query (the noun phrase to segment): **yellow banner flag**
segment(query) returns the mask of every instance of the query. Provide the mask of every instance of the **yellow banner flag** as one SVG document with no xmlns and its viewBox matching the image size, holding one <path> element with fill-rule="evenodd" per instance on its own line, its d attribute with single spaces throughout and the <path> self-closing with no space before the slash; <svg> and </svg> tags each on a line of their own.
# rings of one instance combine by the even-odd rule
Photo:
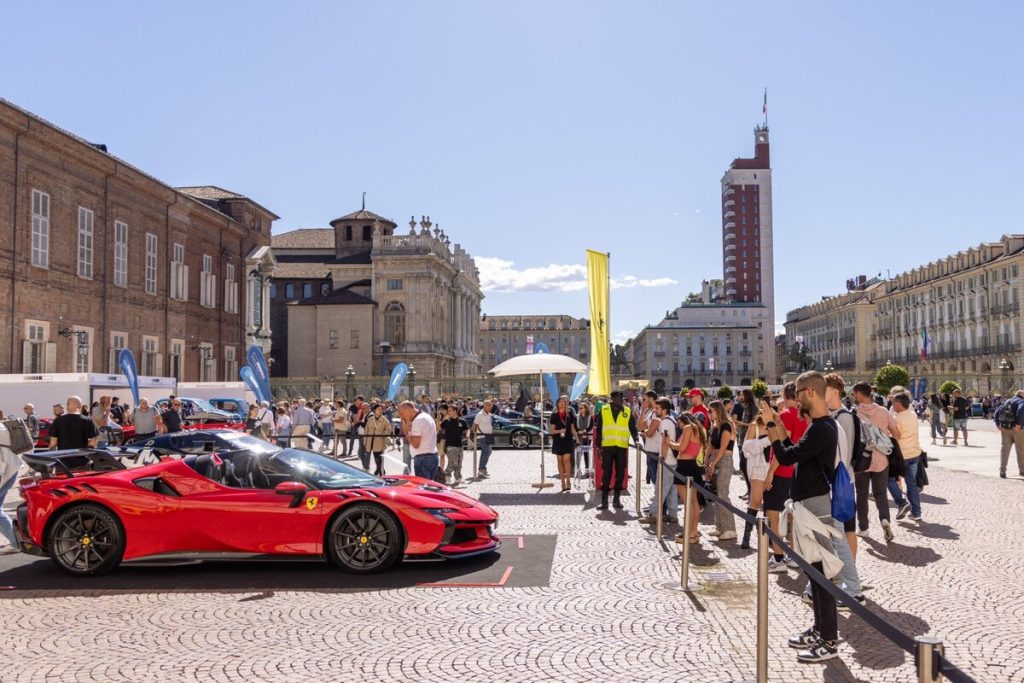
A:
<svg viewBox="0 0 1024 683">
<path fill-rule="evenodd" d="M 609 255 L 587 249 L 587 273 L 591 320 L 591 358 L 588 393 L 596 396 L 607 395 L 611 392 L 609 330 L 609 272 L 608 267 Z"/>
</svg>

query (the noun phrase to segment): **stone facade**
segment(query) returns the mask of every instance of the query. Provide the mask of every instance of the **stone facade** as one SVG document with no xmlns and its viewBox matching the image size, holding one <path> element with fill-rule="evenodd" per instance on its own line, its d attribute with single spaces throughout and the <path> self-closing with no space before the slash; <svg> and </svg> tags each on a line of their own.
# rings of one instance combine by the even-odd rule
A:
<svg viewBox="0 0 1024 683">
<path fill-rule="evenodd" d="M 957 378 L 998 373 L 1001 365 L 1005 371 L 1018 372 L 1024 360 L 1021 354 L 1021 270 L 1024 266 L 1024 234 L 1004 235 L 999 241 L 984 243 L 894 277 L 836 297 L 788 312 L 786 326 L 787 339 L 803 334 L 809 351 L 821 368 L 828 361 L 835 367 L 849 368 L 859 373 L 871 373 L 888 362 L 907 366 L 912 376 Z M 927 358 L 922 360 L 923 331 L 928 337 Z"/>
<path fill-rule="evenodd" d="M 0 99 L 0 302 L 0 373 L 115 372 L 118 349 L 131 348 L 142 375 L 175 376 L 181 381 L 237 380 L 247 344 L 269 342 L 269 323 L 253 295 L 273 272 L 274 262 L 269 250 L 271 223 L 278 217 L 246 197 L 214 187 L 172 188 L 106 152 L 105 146 L 92 144 Z"/>
<path fill-rule="evenodd" d="M 584 363 L 589 363 L 590 353 L 590 324 L 588 319 L 562 315 L 500 315 L 496 316 L 484 316 L 479 322 L 481 357 L 486 370 L 510 358 L 527 353 L 528 337 L 532 338 L 534 344 L 544 342 L 552 353 L 570 356 Z"/>
<path fill-rule="evenodd" d="M 751 384 L 753 380 L 764 376 L 766 363 L 762 350 L 768 338 L 774 366 L 774 337 L 767 307 L 756 304 L 719 304 L 685 303 L 656 325 L 646 327 L 627 344 L 626 351 L 633 377 L 647 379 L 652 389 L 659 392 L 676 392 L 685 387 L 700 387 L 726 385 L 738 386 Z"/>
<path fill-rule="evenodd" d="M 458 244 L 452 244 L 449 238 L 425 216 L 420 222 L 411 219 L 409 234 L 396 234 L 397 223 L 364 209 L 331 221 L 330 228 L 296 230 L 273 237 L 273 247 L 279 263 L 271 298 L 275 337 L 271 353 L 275 360 L 272 375 L 299 377 L 312 368 L 308 362 L 293 366 L 299 356 L 289 348 L 297 335 L 308 335 L 309 312 L 293 312 L 291 304 L 316 304 L 318 320 L 340 321 L 340 312 L 326 312 L 329 307 L 371 306 L 372 326 L 359 330 L 361 348 L 340 366 L 362 362 L 363 344 L 372 351 L 372 374 L 387 374 L 396 362 L 404 362 L 415 367 L 418 376 L 426 378 L 474 377 L 482 373 L 477 331 L 482 297 L 477 269 L 471 256 Z M 328 354 L 332 330 L 340 340 L 352 327 L 327 327 L 327 334 L 316 334 L 314 358 L 341 357 L 346 354 Z M 319 364 L 325 374 L 334 374 L 342 360 Z M 309 354 L 308 341 L 303 345 L 303 354 Z"/>
</svg>

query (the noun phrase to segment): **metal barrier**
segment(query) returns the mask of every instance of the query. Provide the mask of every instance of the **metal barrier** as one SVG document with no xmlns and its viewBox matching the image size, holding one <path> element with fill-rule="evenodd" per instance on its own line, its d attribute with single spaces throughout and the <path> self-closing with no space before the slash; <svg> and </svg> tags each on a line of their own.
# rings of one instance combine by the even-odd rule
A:
<svg viewBox="0 0 1024 683">
<path fill-rule="evenodd" d="M 773 541 L 789 555 L 815 584 L 829 592 L 834 598 L 883 636 L 914 657 L 919 683 L 932 683 L 944 677 L 954 683 L 975 683 L 974 679 L 946 659 L 942 639 L 932 636 L 911 637 L 862 605 L 855 599 L 833 583 L 795 551 L 785 540 L 769 528 L 767 521 L 763 516 L 752 517 L 698 483 L 694 482 L 692 477 L 684 477 L 677 472 L 672 472 L 675 479 L 686 485 L 687 492 L 682 522 L 684 530 L 688 529 L 690 515 L 694 513 L 690 493 L 693 486 L 708 499 L 723 506 L 735 516 L 756 526 L 758 534 L 757 565 L 757 603 L 756 674 L 758 683 L 768 683 L 768 575 L 769 541 Z M 700 589 L 700 585 L 689 583 L 689 535 L 685 536 L 681 553 L 680 590 L 692 592 Z M 659 476 L 663 466 L 659 461 Z M 659 534 L 661 513 L 659 509 Z"/>
</svg>

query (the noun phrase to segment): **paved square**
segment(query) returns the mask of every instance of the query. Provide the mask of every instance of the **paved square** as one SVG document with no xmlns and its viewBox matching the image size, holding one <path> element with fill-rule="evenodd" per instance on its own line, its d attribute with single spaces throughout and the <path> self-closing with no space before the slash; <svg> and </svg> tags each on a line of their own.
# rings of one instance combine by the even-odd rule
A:
<svg viewBox="0 0 1024 683">
<path fill-rule="evenodd" d="M 537 452 L 498 451 L 492 460 L 492 478 L 466 489 L 501 509 L 501 531 L 511 558 L 518 535 L 555 537 L 549 586 L 517 587 L 515 562 L 502 558 L 503 566 L 515 566 L 504 586 L 425 587 L 414 584 L 435 581 L 437 569 L 414 565 L 370 588 L 315 565 L 232 565 L 202 572 L 236 580 L 194 587 L 187 581 L 195 568 L 158 571 L 159 585 L 133 588 L 127 574 L 116 573 L 100 582 L 66 581 L 50 589 L 0 591 L 0 647 L 6 655 L 2 681 L 455 681 L 741 681 L 754 679 L 755 555 L 732 542 L 719 544 L 703 538 L 690 576 L 706 585 L 694 598 L 661 587 L 679 576 L 675 543 L 659 544 L 635 520 L 631 496 L 624 511 L 599 513 L 589 495 L 529 488 L 538 477 Z M 925 447 L 939 460 L 928 470 L 932 481 L 923 498 L 924 523 L 896 523 L 896 540 L 886 545 L 876 525 L 861 545 L 858 563 L 871 609 L 911 636 L 930 632 L 944 638 L 949 658 L 980 681 L 1024 681 L 1024 582 L 1024 554 L 1020 549 L 1020 520 L 1024 514 L 1024 481 L 996 478 L 998 433 L 983 427 L 972 439 L 979 447 Z M 799 665 L 784 639 L 811 623 L 810 609 L 798 599 L 805 579 L 792 572 L 770 577 L 771 681 L 916 681 L 911 659 L 853 616 L 840 615 L 841 658 L 821 665 Z M 499 574 L 470 565 L 446 573 L 441 580 L 499 584 Z M 24 580 L 25 559 L 0 558 L 0 586 Z"/>
</svg>

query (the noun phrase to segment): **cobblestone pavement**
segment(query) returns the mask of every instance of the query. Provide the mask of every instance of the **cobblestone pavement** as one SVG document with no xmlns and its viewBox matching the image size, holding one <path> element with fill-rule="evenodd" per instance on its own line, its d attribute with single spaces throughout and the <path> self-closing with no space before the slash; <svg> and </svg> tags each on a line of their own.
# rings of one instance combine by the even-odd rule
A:
<svg viewBox="0 0 1024 683">
<path fill-rule="evenodd" d="M 754 678 L 755 557 L 734 542 L 714 543 L 705 535 L 695 555 L 692 576 L 707 588 L 691 597 L 662 587 L 679 577 L 675 543 L 659 544 L 635 522 L 633 497 L 625 498 L 626 511 L 601 513 L 582 494 L 536 493 L 528 485 L 538 479 L 538 453 L 499 451 L 491 460 L 492 479 L 467 486 L 470 493 L 485 494 L 502 512 L 501 533 L 557 534 L 553 567 L 548 588 L 402 588 L 383 590 L 246 590 L 246 572 L 272 570 L 240 566 L 236 590 L 195 592 L 176 584 L 171 571 L 165 590 L 94 590 L 85 579 L 72 591 L 0 591 L 0 649 L 5 655 L 2 681 L 376 681 L 742 681 Z M 924 523 L 898 523 L 894 542 L 885 544 L 876 525 L 862 542 L 858 562 L 871 609 L 911 636 L 930 632 L 945 639 L 948 657 L 980 681 L 1024 681 L 1024 583 L 1024 559 L 1017 536 L 1024 511 L 1024 483 L 943 469 L 941 461 L 930 469 L 932 483 L 924 497 Z M 841 658 L 825 664 L 799 665 L 784 640 L 811 624 L 811 610 L 798 599 L 804 580 L 793 572 L 770 576 L 770 679 L 774 681 L 916 681 L 912 660 L 854 617 L 840 614 Z M 4 572 L 22 559 L 0 558 L 0 586 Z M 346 576 L 337 574 L 337 588 L 345 587 Z"/>
</svg>

